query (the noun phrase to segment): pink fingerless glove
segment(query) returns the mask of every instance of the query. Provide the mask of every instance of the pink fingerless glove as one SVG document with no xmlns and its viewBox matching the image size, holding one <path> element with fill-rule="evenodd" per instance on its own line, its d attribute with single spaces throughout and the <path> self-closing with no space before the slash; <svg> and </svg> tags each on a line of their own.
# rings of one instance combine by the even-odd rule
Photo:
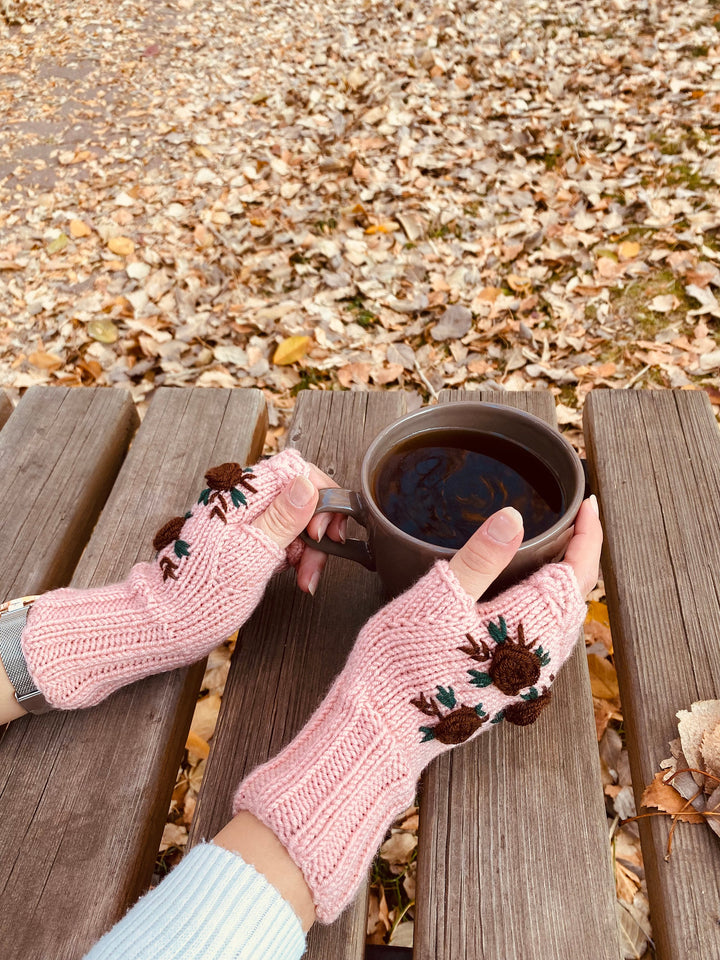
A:
<svg viewBox="0 0 720 960">
<path fill-rule="evenodd" d="M 345 667 L 326 698 L 296 739 L 273 760 L 255 770 L 238 788 L 233 811 L 247 810 L 272 829 L 300 868 L 313 895 L 318 919 L 329 923 L 350 902 L 394 816 L 412 802 L 420 773 L 434 757 L 504 720 L 524 726 L 535 721 L 550 699 L 550 686 L 575 645 L 586 612 L 572 568 L 565 564 L 550 565 L 488 603 L 476 604 L 462 588 L 446 562 L 440 560 L 424 578 L 374 616 L 362 630 Z"/>
<path fill-rule="evenodd" d="M 251 523 L 297 475 L 308 476 L 309 466 L 296 451 L 288 450 L 248 469 L 231 462 L 209 470 L 205 477 L 208 485 L 191 511 L 166 523 L 152 542 L 158 553 L 157 562 L 134 565 L 126 582 L 86 590 L 60 589 L 41 596 L 32 607 L 21 640 L 30 675 L 50 705 L 64 710 L 94 705 L 125 684 L 144 677 L 198 661 L 246 621 L 258 603 L 272 574 L 298 559 L 302 546 L 298 540 L 285 552 Z"/>
</svg>

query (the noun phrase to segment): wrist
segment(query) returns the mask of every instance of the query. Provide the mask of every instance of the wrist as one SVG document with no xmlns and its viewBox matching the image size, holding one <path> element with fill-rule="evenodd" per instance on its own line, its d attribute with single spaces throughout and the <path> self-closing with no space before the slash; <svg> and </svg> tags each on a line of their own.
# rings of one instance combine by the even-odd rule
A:
<svg viewBox="0 0 720 960">
<path fill-rule="evenodd" d="M 26 660 L 21 641 L 30 609 L 37 598 L 36 596 L 26 596 L 7 601 L 0 605 L 0 662 L 2 666 L 3 681 L 0 693 L 6 709 L 1 711 L 0 716 L 7 714 L 7 719 L 14 719 L 26 712 L 35 713 L 46 713 L 51 707 L 36 685 Z M 11 698 L 15 700 L 17 707 L 13 707 Z"/>
</svg>

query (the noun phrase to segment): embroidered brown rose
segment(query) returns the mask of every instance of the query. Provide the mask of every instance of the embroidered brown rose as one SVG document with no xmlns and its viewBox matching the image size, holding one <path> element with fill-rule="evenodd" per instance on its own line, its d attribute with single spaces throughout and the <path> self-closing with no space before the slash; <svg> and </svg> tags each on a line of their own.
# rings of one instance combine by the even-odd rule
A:
<svg viewBox="0 0 720 960">
<path fill-rule="evenodd" d="M 254 493 L 258 491 L 249 481 L 254 475 L 252 470 L 234 462 L 229 462 L 210 469 L 205 476 L 208 487 L 200 494 L 199 503 L 206 505 L 212 504 L 211 517 L 218 517 L 223 523 L 227 523 L 227 516 L 228 502 L 226 496 L 228 494 L 233 505 L 238 509 L 241 505 L 247 507 L 247 500 L 241 488 Z"/>
<path fill-rule="evenodd" d="M 509 696 L 516 696 L 522 690 L 533 686 L 539 680 L 541 668 L 550 662 L 549 654 L 540 646 L 533 650 L 538 641 L 532 640 L 526 641 L 522 622 L 518 624 L 517 639 L 513 640 L 508 634 L 506 622 L 501 616 L 497 625 L 491 621 L 488 625 L 488 631 L 495 642 L 493 650 L 483 639 L 477 640 L 467 633 L 468 645 L 457 648 L 479 663 L 490 661 L 487 671 L 470 670 L 471 684 L 482 687 L 492 683 L 503 693 Z"/>
<path fill-rule="evenodd" d="M 458 705 L 452 687 L 445 688 L 438 685 L 436 698 L 426 697 L 423 693 L 409 702 L 427 716 L 438 718 L 439 722 L 431 727 L 420 727 L 420 732 L 424 733 L 423 742 L 434 739 L 446 745 L 453 745 L 465 742 L 490 718 L 482 709 L 482 704 L 473 707 L 462 704 Z M 449 709 L 450 713 L 443 713 L 440 704 Z"/>
</svg>

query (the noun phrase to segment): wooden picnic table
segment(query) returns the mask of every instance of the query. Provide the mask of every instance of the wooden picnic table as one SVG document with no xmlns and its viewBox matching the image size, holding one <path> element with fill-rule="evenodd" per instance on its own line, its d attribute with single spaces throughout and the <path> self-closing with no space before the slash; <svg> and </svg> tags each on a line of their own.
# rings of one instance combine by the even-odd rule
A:
<svg viewBox="0 0 720 960">
<path fill-rule="evenodd" d="M 415 960 L 578 960 L 617 960 L 621 956 L 610 854 L 586 657 L 580 645 L 556 683 L 555 697 L 537 725 L 522 729 L 506 725 L 436 760 L 422 779 L 415 942 Z M 202 675 L 202 665 L 135 683 L 91 710 L 22 718 L 7 727 L 0 745 L 0 935 L 16 960 L 77 960 L 148 885 Z M 604 566 L 636 796 L 651 779 L 674 734 L 674 712 L 698 699 L 716 698 L 720 671 L 720 446 L 716 421 L 702 392 L 602 391 L 591 393 L 586 408 L 587 453 L 606 531 Z M 268 422 L 261 392 L 252 390 L 158 389 L 141 426 L 128 396 L 118 389 L 29 389 L 0 433 L 1 544 L 0 593 L 4 599 L 64 585 L 85 586 L 123 579 L 135 561 L 152 558 L 151 535 L 167 518 L 193 502 L 207 467 L 228 459 L 250 464 L 260 455 Z M 374 573 L 332 557 L 314 600 L 296 590 L 291 571 L 278 576 L 239 636 L 189 842 L 211 837 L 227 819 L 232 790 L 244 773 L 279 750 L 300 729 L 340 669 L 361 625 L 384 601 Z M 662 860 L 670 822 L 657 817 L 640 824 L 659 960 L 720 958 L 720 846 L 705 827 L 683 830 L 670 863 Z M 402 392 L 304 392 L 299 397 L 287 441 L 343 485 L 355 485 L 363 452 L 380 428 L 405 412 Z M 315 926 L 309 937 L 309 960 L 359 960 L 364 952 L 367 890 L 362 888 L 355 903 L 330 927 Z M 554 421 L 554 401 L 548 392 L 442 393 L 440 402 L 471 398 L 514 404 Z M 0 401 L 0 423 L 10 411 Z"/>
</svg>

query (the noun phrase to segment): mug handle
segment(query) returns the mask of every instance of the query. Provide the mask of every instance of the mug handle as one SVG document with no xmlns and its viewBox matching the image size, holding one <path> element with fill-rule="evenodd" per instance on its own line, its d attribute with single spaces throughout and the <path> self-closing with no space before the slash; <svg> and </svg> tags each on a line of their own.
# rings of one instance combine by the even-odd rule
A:
<svg viewBox="0 0 720 960">
<path fill-rule="evenodd" d="M 299 535 L 306 545 L 329 554 L 334 555 L 358 562 L 369 570 L 375 571 L 376 566 L 367 541 L 351 538 L 344 543 L 337 543 L 325 535 L 318 543 L 305 530 Z M 324 488 L 319 490 L 318 502 L 314 514 L 331 512 L 349 515 L 365 527 L 365 513 L 360 496 L 356 491 L 336 488 Z"/>
</svg>

